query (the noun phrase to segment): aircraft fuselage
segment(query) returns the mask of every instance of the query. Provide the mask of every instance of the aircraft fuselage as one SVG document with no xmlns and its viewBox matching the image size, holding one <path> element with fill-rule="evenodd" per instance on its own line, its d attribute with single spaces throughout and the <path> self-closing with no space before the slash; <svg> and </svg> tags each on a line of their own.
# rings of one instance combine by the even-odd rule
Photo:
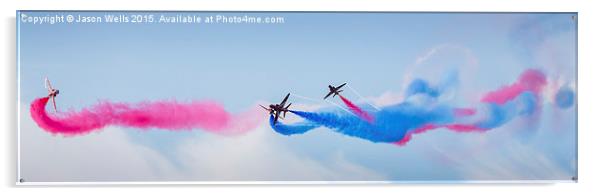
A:
<svg viewBox="0 0 602 196">
<path fill-rule="evenodd" d="M 49 94 L 48 96 L 51 97 L 55 97 L 59 94 L 59 90 L 55 89 L 53 89 Z"/>
</svg>

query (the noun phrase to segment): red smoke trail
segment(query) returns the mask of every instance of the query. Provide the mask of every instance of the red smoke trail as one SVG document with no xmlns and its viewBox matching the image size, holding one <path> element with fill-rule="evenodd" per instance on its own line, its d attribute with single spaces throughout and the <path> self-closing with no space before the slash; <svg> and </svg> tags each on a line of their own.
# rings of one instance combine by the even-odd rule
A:
<svg viewBox="0 0 602 196">
<path fill-rule="evenodd" d="M 517 81 L 511 85 L 502 87 L 497 90 L 488 93 L 482 97 L 481 102 L 500 104 L 504 104 L 509 101 L 515 99 L 517 96 L 526 91 L 530 91 L 538 97 L 543 87 L 547 83 L 545 75 L 540 71 L 531 69 L 523 72 Z M 403 139 L 394 143 L 394 144 L 402 146 L 406 144 L 413 136 L 411 135 L 423 133 L 427 131 L 439 128 L 446 128 L 456 132 L 483 132 L 489 129 L 483 128 L 474 125 L 455 124 L 443 125 L 427 124 L 418 128 L 408 131 Z M 476 109 L 464 108 L 454 108 L 454 116 L 459 117 L 475 115 Z"/>
<path fill-rule="evenodd" d="M 347 107 L 356 115 L 366 121 L 371 123 L 375 120 L 374 119 L 371 115 L 354 104 L 350 101 L 346 99 L 346 98 L 339 94 L 340 99 L 344 102 Z"/>
<path fill-rule="evenodd" d="M 520 77 L 518 81 L 513 84 L 501 88 L 495 91 L 487 93 L 481 100 L 483 102 L 500 104 L 504 104 L 508 101 L 513 99 L 520 94 L 525 91 L 531 91 L 538 96 L 543 87 L 547 83 L 545 75 L 541 72 L 537 70 L 530 69 L 523 72 Z"/>
<path fill-rule="evenodd" d="M 418 128 L 408 131 L 403 139 L 394 143 L 395 144 L 400 146 L 404 146 L 407 142 L 411 140 L 413 134 L 419 134 L 427 132 L 427 131 L 439 128 L 446 128 L 455 132 L 463 133 L 472 132 L 482 132 L 486 130 L 487 129 L 480 128 L 474 125 L 453 124 L 445 125 L 426 124 Z"/>
<path fill-rule="evenodd" d="M 49 115 L 45 108 L 49 98 L 45 97 L 34 100 L 31 104 L 30 112 L 31 116 L 38 126 L 47 131 L 54 134 L 60 134 L 68 136 L 87 134 L 94 130 L 100 129 L 107 126 L 113 125 L 125 127 L 132 127 L 145 129 L 150 128 L 157 128 L 171 130 L 189 130 L 198 128 L 211 132 L 221 134 L 238 134 L 246 132 L 258 126 L 261 121 L 261 116 L 255 112 L 261 112 L 256 110 L 235 116 L 230 115 L 220 104 L 213 102 L 201 102 L 179 103 L 175 101 L 167 101 L 145 102 L 134 104 L 102 102 L 92 107 L 83 109 L 78 112 L 70 112 L 60 113 L 56 115 Z"/>
</svg>

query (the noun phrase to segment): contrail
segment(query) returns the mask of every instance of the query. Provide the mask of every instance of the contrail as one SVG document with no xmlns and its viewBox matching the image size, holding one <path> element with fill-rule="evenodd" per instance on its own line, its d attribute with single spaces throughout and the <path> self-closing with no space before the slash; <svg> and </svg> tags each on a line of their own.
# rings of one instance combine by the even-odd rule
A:
<svg viewBox="0 0 602 196">
<path fill-rule="evenodd" d="M 360 98 L 360 101 L 364 101 L 369 105 L 375 109 L 377 110 L 381 110 L 380 108 L 370 103 L 370 101 L 363 96 L 357 91 L 356 91 L 350 84 L 346 86 L 356 95 L 356 96 Z"/>
<path fill-rule="evenodd" d="M 296 97 L 311 101 L 318 103 L 321 102 L 320 100 L 311 98 L 304 96 L 293 93 L 290 94 Z M 337 107 L 350 114 L 354 114 L 353 113 L 338 104 L 335 103 L 327 99 L 325 101 Z"/>
<path fill-rule="evenodd" d="M 359 107 L 347 99 L 343 96 L 339 94 L 339 97 L 352 112 L 359 117 L 366 121 L 371 123 L 374 121 L 374 117 L 367 112 L 363 110 Z"/>
<path fill-rule="evenodd" d="M 322 101 L 315 99 L 300 95 L 293 93 L 290 94 L 293 95 L 293 96 L 307 100 L 318 103 Z"/>
<path fill-rule="evenodd" d="M 353 114 L 369 122 L 371 122 L 374 120 L 372 116 L 363 110 L 347 99 L 341 95 L 339 94 L 340 99 L 344 102 L 347 107 L 348 108 L 345 108 L 327 99 L 324 100 L 331 104 L 336 106 L 350 114 Z M 319 100 L 310 98 L 305 96 L 302 96 L 297 94 L 291 93 L 293 96 L 304 99 L 316 102 L 320 102 Z"/>
</svg>

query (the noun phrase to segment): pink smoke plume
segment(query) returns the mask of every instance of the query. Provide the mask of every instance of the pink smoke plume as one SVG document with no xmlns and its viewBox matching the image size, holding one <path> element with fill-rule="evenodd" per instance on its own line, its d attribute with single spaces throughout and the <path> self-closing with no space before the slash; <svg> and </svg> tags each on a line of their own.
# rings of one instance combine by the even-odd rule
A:
<svg viewBox="0 0 602 196">
<path fill-rule="evenodd" d="M 110 125 L 139 128 L 145 129 L 150 128 L 157 128 L 175 131 L 180 130 L 202 129 L 212 133 L 228 135 L 242 134 L 249 131 L 258 126 L 262 119 L 258 110 L 253 110 L 236 115 L 231 115 L 218 103 L 207 101 L 202 102 L 196 101 L 188 103 L 179 103 L 175 101 L 166 101 L 144 102 L 136 104 L 102 102 L 89 108 L 85 108 L 78 112 L 73 111 L 49 115 L 45 108 L 50 97 L 37 98 L 32 102 L 30 110 L 31 116 L 38 126 L 47 131 L 54 134 L 61 134 L 66 136 L 83 135 Z"/>
<path fill-rule="evenodd" d="M 504 104 L 508 101 L 513 99 L 521 93 L 525 91 L 530 91 L 538 95 L 543 87 L 547 83 L 545 75 L 541 71 L 530 69 L 523 72 L 520 77 L 518 81 L 511 85 L 502 87 L 495 91 L 487 93 L 481 100 L 483 102 L 500 104 Z"/>
<path fill-rule="evenodd" d="M 339 94 L 340 99 L 344 102 L 347 107 L 356 115 L 362 119 L 366 121 L 371 123 L 375 121 L 374 120 L 373 116 L 368 113 L 357 106 L 350 101 L 346 99 L 346 98 Z"/>
</svg>

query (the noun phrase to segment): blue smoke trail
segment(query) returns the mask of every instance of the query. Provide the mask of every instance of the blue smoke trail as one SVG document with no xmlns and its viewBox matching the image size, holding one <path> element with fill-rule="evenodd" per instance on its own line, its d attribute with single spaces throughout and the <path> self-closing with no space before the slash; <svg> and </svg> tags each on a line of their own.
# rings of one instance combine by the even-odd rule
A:
<svg viewBox="0 0 602 196">
<path fill-rule="evenodd" d="M 459 80 L 457 71 L 451 71 L 436 85 L 431 84 L 423 79 L 418 78 L 413 80 L 408 86 L 405 92 L 405 97 L 409 97 L 413 95 L 422 94 L 435 98 L 440 96 L 446 90 L 450 88 L 454 88 L 458 83 Z"/>
<path fill-rule="evenodd" d="M 415 79 L 410 84 L 407 89 L 405 93 L 406 97 L 408 97 L 417 94 L 425 94 L 431 97 L 437 97 L 440 95 L 440 91 L 437 89 L 428 84 L 425 80 L 419 79 Z"/>
<path fill-rule="evenodd" d="M 373 123 L 367 122 L 354 115 L 338 112 L 316 112 L 290 111 L 293 113 L 315 124 L 302 123 L 297 125 L 284 125 L 279 123 L 272 127 L 278 132 L 285 135 L 298 134 L 304 133 L 319 126 L 323 126 L 345 135 L 361 138 L 374 142 L 384 142 L 391 143 L 401 141 L 409 131 L 419 128 L 428 124 L 433 125 L 442 125 L 451 124 L 459 120 L 454 115 L 452 107 L 440 106 L 428 109 L 405 102 L 400 104 L 385 107 L 373 114 L 375 118 Z M 537 98 L 532 92 L 524 92 L 513 100 L 501 105 L 493 103 L 486 103 L 488 110 L 485 118 L 475 124 L 478 128 L 489 129 L 499 127 L 517 116 L 525 115 L 529 115 L 535 112 L 537 104 Z"/>
<path fill-rule="evenodd" d="M 564 109 L 568 108 L 572 106 L 574 102 L 574 91 L 567 87 L 561 87 L 563 88 L 559 89 L 555 96 L 555 102 L 558 107 Z"/>
<path fill-rule="evenodd" d="M 352 114 L 346 113 L 328 108 L 315 112 L 295 111 L 291 112 L 305 119 L 305 122 L 288 125 L 278 123 L 271 127 L 277 132 L 284 135 L 302 134 L 315 128 L 323 126 L 341 134 L 364 139 L 373 142 L 395 143 L 403 140 L 410 132 L 426 126 L 439 127 L 447 125 L 473 126 L 479 129 L 478 131 L 487 130 L 499 127 L 519 116 L 532 115 L 538 110 L 539 100 L 539 95 L 531 91 L 524 91 L 505 103 L 501 104 L 493 102 L 483 102 L 485 109 L 477 112 L 480 118 L 476 119 L 471 117 L 455 116 L 454 108 L 441 103 L 437 105 L 423 105 L 409 101 L 384 107 L 380 110 L 370 112 L 374 118 L 374 122 L 368 122 Z M 434 98 L 439 96 L 442 89 L 434 87 L 423 80 L 418 79 L 413 81 L 406 92 L 407 97 L 422 93 Z M 275 120 L 270 116 L 270 122 Z M 466 122 L 467 119 L 471 123 L 457 123 Z"/>
<path fill-rule="evenodd" d="M 444 107 L 440 107 L 428 110 L 405 103 L 395 105 L 386 107 L 374 114 L 374 122 L 370 123 L 363 120 L 354 115 L 350 115 L 345 113 L 321 112 L 314 112 L 292 111 L 291 112 L 309 121 L 328 128 L 340 133 L 347 135 L 366 139 L 373 142 L 396 142 L 404 138 L 407 131 L 420 127 L 428 123 L 443 124 L 450 123 L 453 118 L 453 112 L 450 108 Z"/>
<path fill-rule="evenodd" d="M 286 125 L 279 122 L 275 123 L 276 124 L 272 123 L 274 121 L 274 117 L 270 114 L 270 124 L 273 129 L 277 132 L 283 135 L 287 135 L 302 134 L 312 129 L 319 127 L 319 126 L 312 123 L 304 122 L 298 123 L 291 125 Z"/>
<path fill-rule="evenodd" d="M 487 117 L 483 120 L 477 123 L 476 126 L 485 129 L 490 129 L 498 127 L 506 123 L 511 120 L 516 116 L 529 115 L 533 114 L 536 110 L 538 104 L 536 95 L 531 92 L 527 91 L 522 93 L 518 96 L 512 100 L 504 104 L 488 103 L 485 105 L 487 106 L 486 115 Z"/>
</svg>

